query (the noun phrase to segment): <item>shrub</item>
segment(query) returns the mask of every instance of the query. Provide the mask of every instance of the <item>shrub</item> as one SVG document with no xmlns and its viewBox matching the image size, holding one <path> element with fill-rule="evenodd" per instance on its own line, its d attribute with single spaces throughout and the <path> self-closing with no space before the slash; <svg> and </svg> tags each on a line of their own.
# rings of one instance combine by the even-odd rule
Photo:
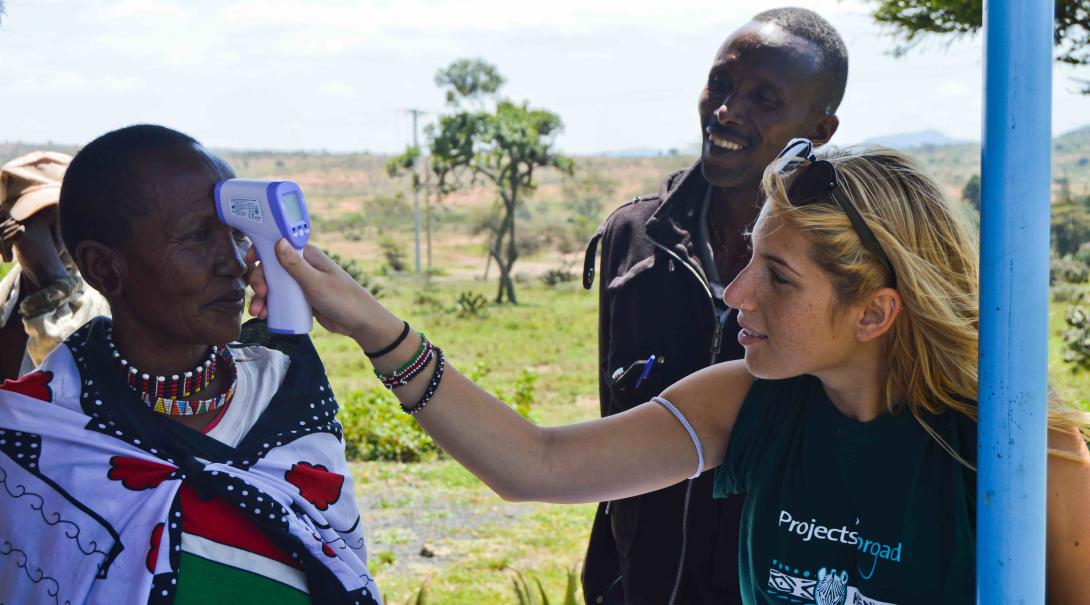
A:
<svg viewBox="0 0 1090 605">
<path fill-rule="evenodd" d="M 548 270 L 541 278 L 544 284 L 549 287 L 554 287 L 559 284 L 573 281 L 577 278 L 573 269 L 574 264 L 570 262 L 566 262 L 560 268 Z"/>
<path fill-rule="evenodd" d="M 487 299 L 479 293 L 468 291 L 463 291 L 456 300 L 459 317 L 468 317 L 481 318 L 487 316 L 486 309 L 487 303 Z"/>
<path fill-rule="evenodd" d="M 395 229 L 400 230 L 410 229 L 413 224 L 413 208 L 406 200 L 403 192 L 398 191 L 394 196 L 384 195 L 377 195 L 365 200 L 363 204 L 364 216 L 368 225 L 376 227 L 381 230 Z"/>
<path fill-rule="evenodd" d="M 1065 320 L 1068 327 L 1062 334 L 1064 344 L 1063 359 L 1072 365 L 1072 372 L 1084 371 L 1090 369 L 1090 311 L 1079 304 L 1068 309 Z"/>
<path fill-rule="evenodd" d="M 1075 254 L 1075 258 L 1085 264 L 1090 265 L 1090 242 L 1084 242 L 1080 246 Z"/>
<path fill-rule="evenodd" d="M 1052 301 L 1059 303 L 1071 303 L 1080 302 L 1083 298 L 1085 294 L 1084 287 L 1074 284 L 1062 283 L 1054 286 L 1050 289 Z"/>
<path fill-rule="evenodd" d="M 536 384 L 538 376 L 534 371 L 528 368 L 523 368 L 511 387 L 497 389 L 497 396 L 511 407 L 518 413 L 529 420 L 533 420 L 532 408 L 536 400 Z"/>
<path fill-rule="evenodd" d="M 380 241 L 380 246 L 383 255 L 390 270 L 397 273 L 406 271 L 407 267 L 405 260 L 405 252 L 399 243 L 391 238 L 386 237 Z"/>
<path fill-rule="evenodd" d="M 352 259 L 344 259 L 336 254 L 326 251 L 326 254 L 343 269 L 346 273 L 367 290 L 375 297 L 380 297 L 384 290 L 383 286 L 366 274 L 356 261 Z"/>
<path fill-rule="evenodd" d="M 352 390 L 342 400 L 342 408 L 338 417 L 344 428 L 346 455 L 350 460 L 382 460 L 408 462 L 419 461 L 435 454 L 438 448 L 411 416 L 403 412 L 397 399 L 390 391 L 382 388 L 376 388 L 369 390 Z"/>
<path fill-rule="evenodd" d="M 428 309 L 432 312 L 441 312 L 447 310 L 442 301 L 430 288 L 419 289 L 413 299 L 413 303 L 416 307 Z"/>
<path fill-rule="evenodd" d="M 1069 283 L 1073 284 L 1084 283 L 1090 278 L 1090 267 L 1069 254 L 1062 257 L 1052 257 L 1050 264 L 1050 284 L 1054 285 L 1058 283 Z"/>
<path fill-rule="evenodd" d="M 488 378 L 492 370 L 490 364 L 485 360 L 478 360 L 464 372 L 466 377 L 486 390 L 495 393 L 498 399 L 506 403 L 526 419 L 533 420 L 532 409 L 536 401 L 536 390 L 537 374 L 531 368 L 523 368 L 512 386 L 504 385 L 494 386 Z"/>
</svg>

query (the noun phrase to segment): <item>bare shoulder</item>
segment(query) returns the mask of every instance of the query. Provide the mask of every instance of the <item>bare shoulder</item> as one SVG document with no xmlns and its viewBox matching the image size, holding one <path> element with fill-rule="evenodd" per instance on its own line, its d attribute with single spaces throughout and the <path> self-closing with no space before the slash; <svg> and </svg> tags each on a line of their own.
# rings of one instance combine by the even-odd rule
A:
<svg viewBox="0 0 1090 605">
<path fill-rule="evenodd" d="M 710 366 L 690 375 L 666 389 L 662 396 L 677 405 L 684 403 L 685 407 L 711 411 L 728 425 L 732 425 L 751 386 L 753 377 L 746 368 L 743 360 L 734 360 Z"/>
<path fill-rule="evenodd" d="M 1066 456 L 1049 456 L 1050 467 L 1054 461 L 1064 461 L 1077 464 L 1079 460 L 1085 465 L 1090 465 L 1090 450 L 1088 450 L 1087 443 L 1079 433 L 1073 429 L 1067 430 L 1049 429 L 1048 434 L 1048 449 L 1068 455 Z"/>
</svg>

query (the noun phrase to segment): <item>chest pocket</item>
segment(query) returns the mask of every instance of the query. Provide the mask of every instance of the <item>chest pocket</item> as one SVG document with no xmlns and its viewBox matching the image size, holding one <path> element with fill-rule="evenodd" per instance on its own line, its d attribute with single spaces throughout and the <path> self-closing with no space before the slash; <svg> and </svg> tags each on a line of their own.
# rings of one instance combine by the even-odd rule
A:
<svg viewBox="0 0 1090 605">
<path fill-rule="evenodd" d="M 653 256 L 641 260 L 617 275 L 606 285 L 610 307 L 610 344 L 603 369 L 611 397 L 611 414 L 623 411 L 648 400 L 659 393 L 672 382 L 667 377 L 670 366 L 673 319 L 667 292 L 662 291 L 669 284 L 663 275 L 662 260 Z M 644 376 L 644 362 L 653 355 L 657 358 L 651 370 Z"/>
</svg>

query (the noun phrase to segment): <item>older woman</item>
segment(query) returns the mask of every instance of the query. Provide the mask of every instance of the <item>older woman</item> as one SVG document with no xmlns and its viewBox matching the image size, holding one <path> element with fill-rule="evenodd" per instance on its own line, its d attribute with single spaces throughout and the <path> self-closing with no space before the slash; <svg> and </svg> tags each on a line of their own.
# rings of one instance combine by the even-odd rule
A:
<svg viewBox="0 0 1090 605">
<path fill-rule="evenodd" d="M 76 156 L 63 181 L 60 206 L 63 237 L 87 282 L 107 298 L 114 317 L 91 320 L 56 349 L 36 371 L 1 387 L 0 409 L 0 603 L 381 603 L 365 563 L 366 552 L 335 412 L 338 408 L 317 354 L 307 337 L 270 337 L 261 324 L 241 326 L 247 268 L 243 258 L 248 242 L 217 219 L 213 201 L 213 185 L 234 175 L 229 166 L 185 134 L 146 124 L 111 132 L 90 143 Z"/>
</svg>

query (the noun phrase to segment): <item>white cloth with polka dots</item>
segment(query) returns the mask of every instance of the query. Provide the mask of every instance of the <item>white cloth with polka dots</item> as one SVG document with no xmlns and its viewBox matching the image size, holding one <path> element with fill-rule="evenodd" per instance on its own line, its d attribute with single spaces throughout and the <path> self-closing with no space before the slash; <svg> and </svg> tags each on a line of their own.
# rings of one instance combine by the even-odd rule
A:
<svg viewBox="0 0 1090 605">
<path fill-rule="evenodd" d="M 341 441 L 330 432 L 309 432 L 284 443 L 267 443 L 257 459 L 186 467 L 145 444 L 84 411 L 79 402 L 93 392 L 79 374 L 71 350 L 62 346 L 55 350 L 37 371 L 0 389 L 0 604 L 169 603 L 177 576 L 170 557 L 180 548 L 179 491 L 186 473 L 198 473 L 224 493 L 239 494 L 238 505 L 254 515 L 267 515 L 294 539 L 299 551 L 291 556 L 319 562 L 352 598 L 342 602 L 381 605 L 381 598 L 366 565 L 366 549 Z M 259 360 L 239 363 L 240 394 L 211 435 L 227 445 L 237 444 L 259 417 L 289 367 L 286 355 L 258 348 L 238 350 L 239 358 Z M 305 481 L 293 482 L 288 478 L 302 463 L 307 460 L 303 474 L 325 472 L 343 476 L 343 490 L 318 498 L 303 495 Z"/>
</svg>

